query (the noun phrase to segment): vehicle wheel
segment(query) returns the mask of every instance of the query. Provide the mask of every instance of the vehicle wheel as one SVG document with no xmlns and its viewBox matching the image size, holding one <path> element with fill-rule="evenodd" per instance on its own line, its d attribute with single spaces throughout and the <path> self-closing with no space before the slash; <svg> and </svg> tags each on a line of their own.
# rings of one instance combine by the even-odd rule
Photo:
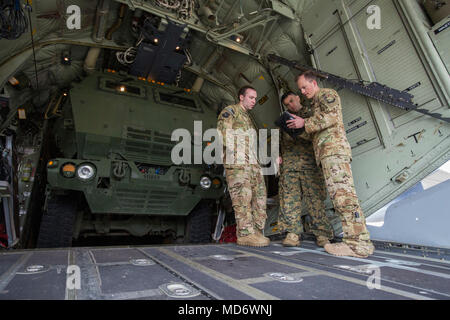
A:
<svg viewBox="0 0 450 320">
<path fill-rule="evenodd" d="M 51 196 L 53 197 L 48 199 L 47 210 L 43 213 L 37 243 L 37 248 L 46 248 L 69 247 L 71 246 L 72 242 L 73 229 L 76 215 L 76 202 L 73 196 Z"/>
<path fill-rule="evenodd" d="M 190 243 L 207 243 L 211 242 L 211 230 L 212 226 L 211 217 L 211 208 L 207 202 L 201 201 L 192 211 L 189 216 L 186 228 L 185 242 Z"/>
</svg>

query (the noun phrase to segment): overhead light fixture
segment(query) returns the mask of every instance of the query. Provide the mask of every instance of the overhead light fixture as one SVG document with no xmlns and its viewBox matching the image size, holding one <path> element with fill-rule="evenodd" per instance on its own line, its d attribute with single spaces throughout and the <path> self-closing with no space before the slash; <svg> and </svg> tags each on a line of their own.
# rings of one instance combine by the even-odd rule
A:
<svg viewBox="0 0 450 320">
<path fill-rule="evenodd" d="M 69 50 L 64 50 L 62 53 L 61 59 L 61 63 L 64 65 L 70 65 L 71 63 L 71 55 Z"/>
<path fill-rule="evenodd" d="M 61 89 L 61 93 L 63 98 L 64 98 L 68 97 L 70 88 L 66 87 L 62 88 Z"/>
<path fill-rule="evenodd" d="M 19 108 L 17 109 L 18 111 L 18 118 L 22 120 L 26 119 L 26 112 L 24 108 Z"/>
<path fill-rule="evenodd" d="M 19 85 L 20 82 L 13 76 L 14 77 L 12 77 L 8 79 L 9 83 L 13 86 L 15 86 Z"/>
<path fill-rule="evenodd" d="M 231 36 L 231 40 L 232 40 L 238 43 L 242 43 L 243 41 L 243 36 L 239 35 L 233 35 Z"/>
<path fill-rule="evenodd" d="M 153 42 L 156 44 L 158 44 L 159 40 L 158 38 L 154 38 Z"/>
</svg>

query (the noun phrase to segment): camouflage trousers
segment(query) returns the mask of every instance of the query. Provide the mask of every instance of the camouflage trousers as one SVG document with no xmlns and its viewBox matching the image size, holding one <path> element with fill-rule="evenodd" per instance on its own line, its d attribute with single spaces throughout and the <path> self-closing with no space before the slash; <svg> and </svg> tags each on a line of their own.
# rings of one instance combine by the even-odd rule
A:
<svg viewBox="0 0 450 320">
<path fill-rule="evenodd" d="M 333 229 L 325 213 L 324 201 L 326 198 L 326 190 L 322 172 L 318 169 L 294 171 L 286 170 L 282 171 L 279 182 L 279 188 L 280 206 L 278 218 L 278 225 L 282 231 L 285 231 L 299 235 L 302 231 L 301 217 L 302 215 L 302 205 L 307 210 L 311 218 L 311 231 L 316 237 L 323 236 L 329 239 L 333 239 Z"/>
<path fill-rule="evenodd" d="M 372 246 L 369 233 L 366 227 L 365 217 L 361 209 L 355 189 L 350 162 L 350 158 L 345 156 L 330 156 L 321 160 L 321 164 L 328 192 L 333 203 L 335 211 L 341 219 L 343 232 L 343 241 L 358 254 L 369 254 Z"/>
<path fill-rule="evenodd" d="M 226 169 L 226 178 L 233 207 L 237 226 L 236 230 L 237 236 L 241 237 L 254 233 L 256 228 L 260 230 L 264 229 L 265 223 L 267 218 L 266 209 L 267 196 L 265 182 L 263 177 L 261 168 L 257 165 L 250 165 L 240 168 Z"/>
</svg>

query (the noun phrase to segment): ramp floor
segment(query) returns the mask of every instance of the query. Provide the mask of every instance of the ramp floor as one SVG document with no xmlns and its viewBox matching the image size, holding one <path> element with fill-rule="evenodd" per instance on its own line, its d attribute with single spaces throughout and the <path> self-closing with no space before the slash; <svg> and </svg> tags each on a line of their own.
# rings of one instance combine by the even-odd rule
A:
<svg viewBox="0 0 450 320">
<path fill-rule="evenodd" d="M 285 248 L 278 242 L 272 242 L 269 247 L 257 248 L 240 247 L 234 244 L 137 246 L 133 247 L 107 247 L 25 250 L 0 252 L 0 299 L 111 300 L 139 299 L 162 300 L 311 300 L 321 299 L 332 300 L 354 299 L 358 300 L 399 299 L 450 299 L 450 272 L 449 251 L 445 249 L 408 247 L 377 242 L 375 254 L 366 259 L 331 256 L 312 242 L 305 240 L 299 248 Z"/>
</svg>

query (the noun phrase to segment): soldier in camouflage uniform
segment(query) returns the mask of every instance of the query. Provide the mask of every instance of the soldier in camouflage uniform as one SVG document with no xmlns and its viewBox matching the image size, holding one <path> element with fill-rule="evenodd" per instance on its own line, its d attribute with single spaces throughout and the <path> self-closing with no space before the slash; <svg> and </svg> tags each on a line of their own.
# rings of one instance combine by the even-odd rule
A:
<svg viewBox="0 0 450 320">
<path fill-rule="evenodd" d="M 254 88 L 247 86 L 240 89 L 238 94 L 240 102 L 238 104 L 226 107 L 219 115 L 217 128 L 222 137 L 224 149 L 224 164 L 227 183 L 235 215 L 236 223 L 237 243 L 238 245 L 259 247 L 268 246 L 271 241 L 266 237 L 264 237 L 262 231 L 264 228 L 267 217 L 266 210 L 266 188 L 261 168 L 257 160 L 255 146 L 256 140 L 250 136 L 252 132 L 256 134 L 256 129 L 253 124 L 248 113 L 255 106 L 257 94 Z"/>
<path fill-rule="evenodd" d="M 335 209 L 342 221 L 343 237 L 343 243 L 329 244 L 325 245 L 325 250 L 330 254 L 342 256 L 368 257 L 374 250 L 365 221 L 365 217 L 360 207 L 353 180 L 351 168 L 351 148 L 346 137 L 343 121 L 340 97 L 334 89 L 323 89 L 318 86 L 316 76 L 311 72 L 305 72 L 296 79 L 297 84 L 303 95 L 312 100 L 314 115 L 306 119 L 296 116 L 294 120 L 288 121 L 288 128 L 304 128 L 307 134 L 312 134 L 314 151 L 317 164 L 321 165 L 329 194 Z"/>
<path fill-rule="evenodd" d="M 280 141 L 281 153 L 281 172 L 279 185 L 280 208 L 279 213 L 278 224 L 282 230 L 288 232 L 286 238 L 283 242 L 283 246 L 296 246 L 300 245 L 299 236 L 301 232 L 301 222 L 302 204 L 305 203 L 311 218 L 311 229 L 316 238 L 317 245 L 322 246 L 329 243 L 329 239 L 333 239 L 333 231 L 330 223 L 325 213 L 324 201 L 326 198 L 326 190 L 322 172 L 317 166 L 315 161 L 313 148 L 311 142 L 299 137 L 293 138 L 285 132 L 282 132 Z M 290 113 L 299 116 L 303 118 L 307 118 L 312 115 L 311 110 L 302 106 L 300 102 L 300 97 L 292 92 L 288 92 L 282 96 L 281 101 L 288 109 Z"/>
</svg>

